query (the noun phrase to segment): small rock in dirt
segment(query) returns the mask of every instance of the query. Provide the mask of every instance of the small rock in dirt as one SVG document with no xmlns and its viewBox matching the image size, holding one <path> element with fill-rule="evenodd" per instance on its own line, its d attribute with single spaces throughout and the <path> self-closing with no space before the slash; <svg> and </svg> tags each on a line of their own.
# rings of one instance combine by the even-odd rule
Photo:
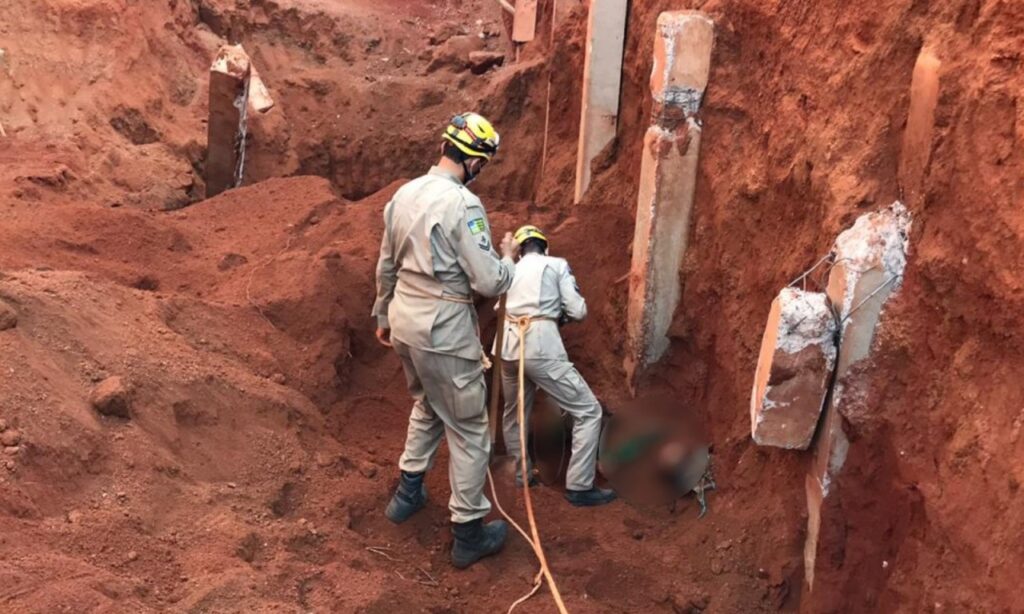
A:
<svg viewBox="0 0 1024 614">
<path fill-rule="evenodd" d="M 333 456 L 329 454 L 322 452 L 317 452 L 315 456 L 317 466 L 323 468 L 329 467 L 334 464 L 335 460 Z"/>
<path fill-rule="evenodd" d="M 218 264 L 218 271 L 225 271 L 236 268 L 245 264 L 248 263 L 248 259 L 243 255 L 235 253 L 227 253 L 222 258 Z"/>
<path fill-rule="evenodd" d="M 114 416 L 127 419 L 131 417 L 131 409 L 130 390 L 123 380 L 117 375 L 104 380 L 94 388 L 90 399 L 90 403 L 96 411 L 103 415 Z"/>
<path fill-rule="evenodd" d="M 22 439 L 22 432 L 11 429 L 0 433 L 0 442 L 4 445 L 17 445 Z"/>
<path fill-rule="evenodd" d="M 126 558 L 127 562 L 132 562 L 137 560 L 139 555 L 136 551 L 129 551 Z"/>
<path fill-rule="evenodd" d="M 502 65 L 505 60 L 505 54 L 501 52 L 489 51 L 471 51 L 468 56 L 470 69 L 473 74 L 483 74 L 493 67 Z"/>
<path fill-rule="evenodd" d="M 288 381 L 285 375 L 281 373 L 275 373 L 270 377 L 271 381 L 279 385 L 283 385 Z"/>
<path fill-rule="evenodd" d="M 696 614 L 704 611 L 708 607 L 710 600 L 707 596 L 689 597 L 682 595 L 674 595 L 671 600 L 673 611 L 677 613 Z"/>
<path fill-rule="evenodd" d="M 435 46 L 444 43 L 452 37 L 457 35 L 464 34 L 466 29 L 457 22 L 446 22 L 438 26 L 435 32 L 431 34 L 428 40 L 430 45 Z"/>
<path fill-rule="evenodd" d="M 636 540 L 642 540 L 644 537 L 644 532 L 641 530 L 637 529 L 632 533 L 632 537 Z"/>
<path fill-rule="evenodd" d="M 82 517 L 82 513 L 77 510 L 70 510 L 66 515 L 66 519 L 68 523 L 73 524 L 77 524 L 81 521 Z"/>
<path fill-rule="evenodd" d="M 368 462 L 362 462 L 359 469 L 361 474 L 368 479 L 377 476 L 378 469 L 376 465 L 372 463 Z"/>
<path fill-rule="evenodd" d="M 149 275 L 142 275 L 133 281 L 131 285 L 133 288 L 144 291 L 157 291 L 160 287 L 160 283 L 158 279 Z"/>
<path fill-rule="evenodd" d="M 8 425 L 7 421 L 1 418 L 0 419 L 0 432 L 7 430 L 8 426 Z"/>
<path fill-rule="evenodd" d="M 9 430 L 5 430 L 0 436 L 0 442 L 4 446 L 17 446 L 21 440 L 21 433 L 17 430 L 11 429 Z"/>
<path fill-rule="evenodd" d="M 18 315 L 12 306 L 3 301 L 0 301 L 0 331 L 7 330 L 16 327 L 18 320 Z"/>
<path fill-rule="evenodd" d="M 248 563 L 253 563 L 260 553 L 262 546 L 262 541 L 257 533 L 251 532 L 245 537 L 236 549 L 236 554 L 239 558 Z"/>
<path fill-rule="evenodd" d="M 12 456 L 17 454 L 20 450 L 20 446 L 4 446 L 4 454 Z"/>
<path fill-rule="evenodd" d="M 12 460 L 9 460 L 5 461 L 5 466 L 8 471 L 13 471 L 15 468 L 15 462 Z"/>
</svg>

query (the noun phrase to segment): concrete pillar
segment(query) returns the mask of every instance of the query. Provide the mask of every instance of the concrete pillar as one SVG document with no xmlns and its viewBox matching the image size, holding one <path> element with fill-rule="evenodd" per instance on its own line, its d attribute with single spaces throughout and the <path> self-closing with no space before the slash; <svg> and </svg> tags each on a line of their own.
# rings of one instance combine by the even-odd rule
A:
<svg viewBox="0 0 1024 614">
<path fill-rule="evenodd" d="M 672 11 L 659 14 L 654 47 L 654 64 L 650 82 L 653 101 L 652 124 L 645 137 L 634 236 L 627 320 L 628 343 L 625 367 L 629 384 L 634 393 L 639 373 L 662 356 L 669 345 L 667 332 L 680 297 L 679 269 L 687 246 L 696 181 L 701 129 L 696 117 L 707 85 L 714 34 L 712 21 L 704 14 L 694 11 Z"/>
<path fill-rule="evenodd" d="M 889 209 L 861 216 L 852 227 L 839 235 L 834 247 L 835 263 L 831 271 L 826 291 L 841 320 L 839 349 L 834 385 L 814 447 L 814 455 L 809 474 L 805 482 L 808 508 L 808 530 L 805 545 L 805 578 L 813 590 L 820 534 L 844 519 L 827 514 L 829 496 L 836 491 L 836 479 L 844 465 L 850 444 L 843 415 L 850 413 L 868 394 L 873 374 L 862 368 L 868 358 L 884 304 L 901 284 L 906 262 L 908 235 L 911 221 L 909 213 L 902 203 L 897 201 Z M 842 531 L 829 531 L 831 535 Z"/>
<path fill-rule="evenodd" d="M 250 87 L 251 61 L 240 45 L 228 45 L 221 48 L 210 69 L 208 138 L 206 166 L 206 196 L 211 197 L 231 188 L 240 185 L 244 167 L 244 154 L 248 100 Z"/>
<path fill-rule="evenodd" d="M 757 444 L 804 450 L 810 445 L 826 399 L 837 354 L 835 334 L 837 326 L 830 302 L 824 293 L 808 292 L 786 287 L 773 302 L 762 341 L 751 400 L 751 436 Z"/>
<path fill-rule="evenodd" d="M 899 178 L 905 200 L 912 208 L 922 204 L 924 196 L 924 180 L 930 161 L 935 115 L 939 92 L 939 71 L 942 63 L 934 54 L 932 50 L 926 46 L 921 49 L 914 68 L 910 89 L 910 100 L 899 165 Z"/>
<path fill-rule="evenodd" d="M 515 4 L 512 39 L 516 43 L 524 43 L 534 40 L 536 32 L 538 0 L 518 0 Z"/>
<path fill-rule="evenodd" d="M 579 203 L 590 184 L 592 161 L 615 139 L 619 107 L 623 52 L 628 0 L 592 0 L 590 5 L 586 45 L 578 153 L 574 202 Z"/>
</svg>

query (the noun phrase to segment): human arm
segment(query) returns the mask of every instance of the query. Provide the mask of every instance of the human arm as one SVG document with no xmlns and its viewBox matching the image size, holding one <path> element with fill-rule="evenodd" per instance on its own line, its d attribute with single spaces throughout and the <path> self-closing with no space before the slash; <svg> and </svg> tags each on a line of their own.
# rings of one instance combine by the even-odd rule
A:
<svg viewBox="0 0 1024 614">
<path fill-rule="evenodd" d="M 453 240 L 458 262 L 467 275 L 472 289 L 484 296 L 491 297 L 500 295 L 507 291 L 513 280 L 515 266 L 512 259 L 515 253 L 514 244 L 510 233 L 506 233 L 501 242 L 502 257 L 499 257 L 492 244 L 489 224 L 482 206 L 477 202 L 468 202 L 466 206 L 457 208 L 453 234 Z"/>
<path fill-rule="evenodd" d="M 562 311 L 569 320 L 574 321 L 581 321 L 586 318 L 587 312 L 586 302 L 584 298 L 581 294 L 577 283 L 567 262 L 565 262 L 559 273 L 559 289 L 561 297 L 562 307 Z"/>
<path fill-rule="evenodd" d="M 390 236 L 392 201 L 386 206 L 384 214 L 385 226 L 381 242 L 380 253 L 376 270 L 376 286 L 377 290 L 376 299 L 372 311 L 372 316 L 376 319 L 377 331 L 377 338 L 381 343 L 390 347 L 389 332 L 388 309 L 394 294 L 398 276 L 398 269 L 393 257 L 393 251 Z"/>
</svg>

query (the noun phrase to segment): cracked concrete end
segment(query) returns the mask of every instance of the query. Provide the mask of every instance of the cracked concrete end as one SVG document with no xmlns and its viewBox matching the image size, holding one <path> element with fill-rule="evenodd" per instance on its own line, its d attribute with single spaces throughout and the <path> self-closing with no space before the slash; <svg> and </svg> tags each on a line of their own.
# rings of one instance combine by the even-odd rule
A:
<svg viewBox="0 0 1024 614">
<path fill-rule="evenodd" d="M 764 334 L 751 399 L 751 436 L 757 444 L 802 450 L 809 448 L 826 399 L 837 352 L 835 343 L 836 321 L 826 294 L 784 288 L 773 302 Z"/>
<path fill-rule="evenodd" d="M 850 445 L 843 416 L 849 407 L 864 398 L 872 386 L 872 372 L 860 370 L 853 374 L 853 368 L 868 358 L 885 303 L 899 289 L 906 264 L 911 217 L 903 203 L 897 201 L 887 209 L 861 216 L 852 227 L 839 235 L 834 246 L 835 262 L 831 271 L 826 292 L 842 319 L 835 383 L 814 448 L 814 456 L 807 479 L 808 529 L 805 545 L 805 576 L 809 586 L 813 588 L 817 557 L 819 533 L 823 523 L 842 522 L 842 519 L 821 517 L 825 502 L 835 487 L 836 476 L 842 471 Z"/>
<path fill-rule="evenodd" d="M 714 22 L 706 15 L 698 11 L 667 11 L 660 14 L 657 21 L 657 32 L 654 44 L 654 58 L 650 86 L 655 103 L 683 108 L 688 115 L 696 113 L 701 103 L 709 79 L 711 52 L 714 40 Z"/>
</svg>

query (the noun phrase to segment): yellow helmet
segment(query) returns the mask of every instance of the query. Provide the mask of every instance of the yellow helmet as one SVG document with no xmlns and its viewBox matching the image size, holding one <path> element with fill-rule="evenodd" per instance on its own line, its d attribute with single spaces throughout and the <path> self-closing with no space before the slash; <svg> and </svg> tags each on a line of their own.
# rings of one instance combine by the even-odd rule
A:
<svg viewBox="0 0 1024 614">
<path fill-rule="evenodd" d="M 548 240 L 544 234 L 536 226 L 530 225 L 525 225 L 518 229 L 515 233 L 513 238 L 516 244 L 521 246 L 525 242 L 530 239 L 538 239 L 547 244 Z"/>
<path fill-rule="evenodd" d="M 500 136 L 489 121 L 477 113 L 465 113 L 454 116 L 441 137 L 451 143 L 468 156 L 482 158 L 489 160 L 496 154 L 500 143 Z"/>
</svg>

